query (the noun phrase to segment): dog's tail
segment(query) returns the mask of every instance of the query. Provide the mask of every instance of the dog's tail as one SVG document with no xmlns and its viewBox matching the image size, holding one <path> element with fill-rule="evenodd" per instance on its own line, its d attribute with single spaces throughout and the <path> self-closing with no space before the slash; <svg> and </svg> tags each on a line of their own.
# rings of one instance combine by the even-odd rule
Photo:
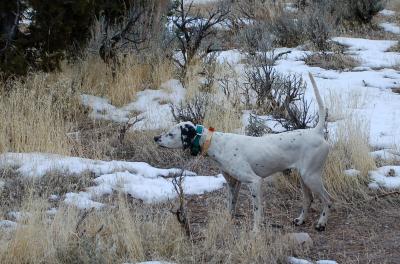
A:
<svg viewBox="0 0 400 264">
<path fill-rule="evenodd" d="M 311 73 L 309 71 L 309 77 L 311 81 L 314 91 L 318 105 L 319 109 L 318 108 L 319 120 L 315 128 L 318 131 L 322 133 L 323 133 L 324 129 L 325 121 L 327 112 L 326 108 L 325 108 L 322 100 L 316 83 Z"/>
</svg>

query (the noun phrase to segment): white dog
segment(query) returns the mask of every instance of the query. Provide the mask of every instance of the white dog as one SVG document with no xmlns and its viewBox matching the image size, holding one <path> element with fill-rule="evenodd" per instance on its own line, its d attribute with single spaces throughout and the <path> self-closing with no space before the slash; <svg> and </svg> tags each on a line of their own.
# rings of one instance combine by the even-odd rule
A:
<svg viewBox="0 0 400 264">
<path fill-rule="evenodd" d="M 168 148 L 192 148 L 192 154 L 197 154 L 200 147 L 205 155 L 206 154 L 217 162 L 220 167 L 229 186 L 229 211 L 234 214 L 241 182 L 248 184 L 253 199 L 254 229 L 258 229 L 262 213 L 260 198 L 261 194 L 261 180 L 275 173 L 290 169 L 297 169 L 301 177 L 301 184 L 304 196 L 303 206 L 300 216 L 293 221 L 297 225 L 303 224 L 307 216 L 312 200 L 312 193 L 318 195 L 322 202 L 324 207 L 316 226 L 317 230 L 321 231 L 325 230 L 327 220 L 332 203 L 330 196 L 324 187 L 321 176 L 330 147 L 324 138 L 324 127 L 326 112 L 316 84 L 311 74 L 309 74 L 312 83 L 319 108 L 319 121 L 315 128 L 311 129 L 298 130 L 277 134 L 271 134 L 261 137 L 254 137 L 228 133 L 214 132 L 201 126 L 196 126 L 190 122 L 183 122 L 176 125 L 168 132 L 154 138 L 158 145 Z"/>
</svg>

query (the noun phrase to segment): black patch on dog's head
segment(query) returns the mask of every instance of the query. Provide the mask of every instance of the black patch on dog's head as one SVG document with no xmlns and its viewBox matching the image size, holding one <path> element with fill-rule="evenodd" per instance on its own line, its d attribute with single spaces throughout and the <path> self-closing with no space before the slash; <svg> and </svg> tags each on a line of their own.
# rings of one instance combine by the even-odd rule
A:
<svg viewBox="0 0 400 264">
<path fill-rule="evenodd" d="M 191 146 L 193 140 L 196 135 L 196 130 L 194 126 L 187 124 L 183 125 L 185 126 L 181 126 L 181 138 L 182 140 L 183 148 L 186 149 Z"/>
</svg>

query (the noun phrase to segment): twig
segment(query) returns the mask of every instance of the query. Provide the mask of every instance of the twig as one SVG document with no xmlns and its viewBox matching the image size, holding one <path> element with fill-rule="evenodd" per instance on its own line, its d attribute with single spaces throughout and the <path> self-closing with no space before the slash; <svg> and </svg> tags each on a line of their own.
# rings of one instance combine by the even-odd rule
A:
<svg viewBox="0 0 400 264">
<path fill-rule="evenodd" d="M 380 198 L 392 195 L 400 195 L 400 191 L 391 191 L 393 192 L 388 192 L 381 194 L 377 195 L 374 197 L 372 198 L 376 200 L 379 198 Z"/>
<path fill-rule="evenodd" d="M 179 208 L 174 212 L 173 212 L 176 216 L 178 221 L 181 225 L 182 227 L 185 231 L 186 235 L 191 239 L 192 235 L 189 218 L 188 217 L 186 205 L 185 201 L 185 197 L 183 187 L 184 176 L 183 174 L 184 170 L 182 168 L 182 173 L 177 177 L 173 177 L 172 183 L 177 194 L 178 194 L 179 202 Z"/>
<path fill-rule="evenodd" d="M 123 141 L 125 137 L 126 132 L 135 124 L 145 119 L 143 118 L 145 117 L 140 117 L 136 116 L 133 118 L 129 119 L 127 123 L 122 126 L 119 132 L 118 138 L 121 144 L 122 144 Z"/>
</svg>

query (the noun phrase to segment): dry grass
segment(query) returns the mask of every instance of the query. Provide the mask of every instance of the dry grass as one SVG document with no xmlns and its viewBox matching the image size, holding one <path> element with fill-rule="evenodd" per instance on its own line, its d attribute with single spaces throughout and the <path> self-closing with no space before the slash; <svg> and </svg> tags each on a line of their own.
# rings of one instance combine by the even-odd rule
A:
<svg viewBox="0 0 400 264">
<path fill-rule="evenodd" d="M 338 70 L 342 71 L 346 70 L 350 70 L 357 66 L 359 66 L 359 62 L 354 58 L 352 56 L 346 55 L 342 53 L 338 53 L 334 52 L 336 53 L 324 53 L 326 54 L 319 53 L 315 53 L 306 57 L 305 58 L 304 60 L 307 65 L 312 66 L 318 67 L 329 70 Z"/>
<path fill-rule="evenodd" d="M 53 75 L 39 73 L 20 80 L 15 81 L 9 86 L 10 92 L 0 92 L 0 107 L 2 110 L 0 113 L 0 152 L 10 151 L 23 152 L 29 152 L 33 151 L 48 152 L 63 154 L 71 154 L 71 145 L 67 136 L 72 121 L 80 118 L 81 110 L 73 84 L 70 79 L 66 78 L 61 74 L 51 74 Z"/>
<path fill-rule="evenodd" d="M 45 213 L 50 204 L 43 200 L 34 200 L 26 204 L 24 208 L 33 214 L 10 236 L 0 236 L 0 263 L 118 263 L 144 261 L 153 259 L 174 261 L 180 263 L 282 263 L 290 252 L 292 246 L 283 239 L 281 234 L 266 230 L 257 234 L 251 233 L 245 226 L 235 226 L 233 222 L 228 219 L 226 210 L 218 206 L 208 212 L 209 218 L 208 224 L 202 228 L 204 239 L 192 243 L 186 236 L 173 215 L 167 211 L 168 205 L 150 206 L 136 204 L 133 208 L 122 196 L 117 199 L 116 207 L 97 211 L 79 211 L 71 207 L 61 207 L 54 217 L 50 217 Z"/>
<path fill-rule="evenodd" d="M 223 101 L 219 103 L 215 102 L 215 103 L 211 105 L 206 113 L 205 119 L 203 124 L 208 127 L 214 127 L 217 131 L 228 132 L 234 132 L 238 130 L 238 129 L 242 127 L 242 123 L 241 119 L 242 117 L 240 111 L 230 106 L 229 103 L 224 105 Z"/>
<path fill-rule="evenodd" d="M 81 81 L 81 86 L 80 90 L 85 93 L 101 96 L 104 96 L 109 99 L 113 105 L 120 106 L 133 101 L 137 92 L 147 89 L 159 89 L 160 85 L 173 77 L 173 65 L 167 60 L 158 59 L 158 61 L 146 62 L 139 61 L 134 55 L 129 55 L 121 59 L 120 65 L 115 74 L 115 80 L 112 76 L 112 69 L 105 64 L 99 57 L 88 56 L 88 59 L 82 60 L 75 74 L 76 78 Z"/>
<path fill-rule="evenodd" d="M 220 91 L 216 80 L 211 87 L 207 87 L 207 91 L 205 91 L 201 84 L 204 79 L 199 73 L 204 72 L 204 67 L 206 67 L 202 61 L 197 58 L 188 68 L 185 80 L 185 89 L 186 87 L 185 101 L 189 102 L 195 97 L 200 95 L 204 92 L 210 94 L 210 102 L 208 107 L 206 110 L 203 125 L 210 127 L 214 127 L 216 130 L 224 132 L 233 132 L 242 127 L 241 114 L 237 107 L 233 106 L 232 98 L 228 98 Z M 226 65 L 218 65 L 215 66 L 215 73 L 216 78 L 222 77 L 220 76 L 227 73 Z M 239 91 L 234 91 L 235 93 L 239 93 Z M 236 94 L 232 94 L 232 96 L 236 96 Z"/>
<path fill-rule="evenodd" d="M 375 168 L 375 163 L 373 159 L 369 154 L 370 148 L 368 144 L 369 128 L 368 124 L 353 117 L 342 122 L 338 125 L 336 139 L 333 140 L 334 142 L 327 160 L 324 175 L 327 188 L 336 199 L 343 201 L 350 201 L 354 202 L 358 200 L 364 200 L 367 196 L 367 190 L 366 186 L 369 180 L 367 172 Z M 344 175 L 343 171 L 351 168 L 356 169 L 362 173 L 357 177 L 351 177 Z"/>
<path fill-rule="evenodd" d="M 328 109 L 328 121 L 333 122 L 344 119 L 351 116 L 351 113 L 356 109 L 362 108 L 369 102 L 371 94 L 369 93 L 368 89 L 357 89 L 345 90 L 341 89 L 339 92 L 335 87 L 328 90 L 328 92 L 324 99 L 325 104 Z"/>
</svg>

